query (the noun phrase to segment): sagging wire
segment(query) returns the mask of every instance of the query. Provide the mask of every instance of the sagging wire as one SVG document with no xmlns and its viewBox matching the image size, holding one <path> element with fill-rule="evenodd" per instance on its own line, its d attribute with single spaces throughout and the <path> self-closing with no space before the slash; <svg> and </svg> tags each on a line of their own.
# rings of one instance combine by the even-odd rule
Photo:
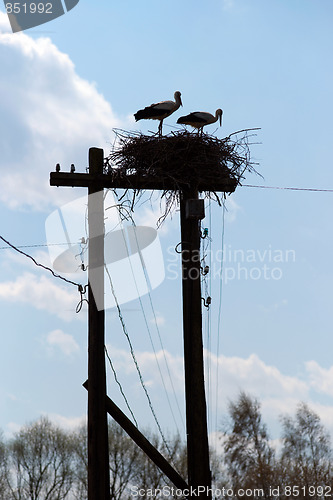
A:
<svg viewBox="0 0 333 500">
<path fill-rule="evenodd" d="M 126 338 L 129 345 L 131 355 L 137 371 L 141 385 L 144 391 L 147 398 L 150 409 L 164 444 L 169 454 L 170 458 L 172 457 L 172 453 L 166 440 L 152 404 L 150 397 L 143 379 L 143 377 L 136 358 L 131 340 L 126 327 L 125 323 L 115 292 L 113 285 L 111 276 L 106 265 L 105 268 L 110 284 L 111 291 L 115 302 L 118 314 L 122 327 L 123 332 Z"/>
<path fill-rule="evenodd" d="M 222 215 L 221 246 L 221 255 L 220 270 L 219 277 L 220 275 L 219 294 L 219 307 L 218 316 L 217 335 L 216 358 L 217 361 L 216 366 L 216 381 L 215 404 L 215 427 L 217 430 L 218 422 L 218 401 L 219 379 L 219 361 L 220 339 L 221 318 L 222 302 L 222 293 L 223 273 L 224 251 L 224 244 L 225 222 L 225 207 L 223 204 L 222 211 Z M 217 432 L 216 437 L 215 447 L 217 447 Z"/>
<path fill-rule="evenodd" d="M 68 279 L 56 273 L 50 268 L 36 261 L 32 256 L 21 250 L 17 247 L 11 243 L 2 236 L 0 234 L 0 239 L 5 243 L 12 249 L 30 259 L 35 265 L 44 269 L 50 272 L 54 277 L 64 281 L 70 284 L 77 286 L 80 294 L 80 300 L 76 308 L 77 313 L 81 311 L 83 302 L 88 300 L 83 297 L 86 292 L 87 285 L 83 286 L 83 285 Z"/>
<path fill-rule="evenodd" d="M 44 244 L 24 245 L 20 245 L 16 246 L 17 249 L 26 248 L 38 248 L 54 246 L 63 246 L 74 245 L 77 243 L 69 242 L 66 242 L 62 243 L 52 243 Z M 7 245 L 7 246 L 0 247 L 0 250 L 3 250 L 8 249 L 13 247 Z"/>
<path fill-rule="evenodd" d="M 123 390 L 121 383 L 120 383 L 118 378 L 110 356 L 107 349 L 106 344 L 104 347 L 105 353 L 110 365 L 112 371 L 114 376 L 115 381 L 119 387 L 121 393 L 127 407 L 134 421 L 137 428 L 138 428 L 138 423 L 130 406 L 126 396 Z"/>
<path fill-rule="evenodd" d="M 209 426 L 211 429 L 211 409 L 212 405 L 211 376 L 211 319 L 210 306 L 212 301 L 211 294 L 211 279 L 210 275 L 211 265 L 211 249 L 212 239 L 210 235 L 212 227 L 211 204 L 211 199 L 208 200 L 208 227 L 204 227 L 201 231 L 202 248 L 201 269 L 202 283 L 204 291 L 204 297 L 202 297 L 203 305 L 207 311 L 205 318 L 206 346 L 206 359 L 205 361 L 207 377 L 208 407 L 207 409 Z"/>
<path fill-rule="evenodd" d="M 153 305 L 151 295 L 149 289 L 147 272 L 144 260 L 140 248 L 136 232 L 136 225 L 134 220 L 130 211 L 127 211 L 127 216 L 126 220 L 130 220 L 134 229 L 134 233 L 139 256 L 146 282 L 150 304 L 154 317 L 155 324 L 162 350 L 168 374 L 178 410 L 183 426 L 185 426 L 176 395 L 175 390 L 169 368 L 165 353 L 165 351 L 161 337 L 157 323 L 157 319 Z M 131 260 L 129 259 L 129 261 L 137 293 L 149 338 L 154 354 L 156 362 L 164 389 L 170 410 L 172 416 L 179 433 L 178 425 L 176 420 L 165 384 L 164 379 L 152 337 L 142 300 L 138 288 Z M 127 242 L 123 233 L 124 244 L 129 258 L 130 256 Z"/>
<path fill-rule="evenodd" d="M 135 222 L 131 216 L 132 227 L 134 227 L 134 231 L 136 242 L 137 248 L 139 249 L 139 253 L 140 259 L 146 282 L 148 290 L 148 295 L 154 319 L 155 324 L 163 355 L 168 374 L 172 389 L 176 404 L 182 423 L 185 429 L 185 424 L 183 418 L 176 395 L 175 387 L 174 386 L 171 375 L 168 362 L 165 354 L 165 350 L 158 325 L 155 311 L 152 300 L 150 291 L 148 285 L 148 278 L 146 266 L 140 249 L 139 244 L 137 237 L 136 230 L 136 226 Z M 152 338 L 144 310 L 140 295 L 139 294 L 139 299 L 141 307 L 144 317 L 147 329 L 151 343 L 155 356 L 156 361 L 160 374 L 161 378 L 165 391 L 170 410 L 174 420 L 174 422 L 179 432 L 178 426 L 172 408 L 171 404 L 164 381 L 164 379 L 160 367 Z M 132 268 L 132 272 L 136 287 L 137 289 L 137 285 Z"/>
<path fill-rule="evenodd" d="M 116 207 L 118 210 L 121 221 L 125 220 L 130 221 L 134 229 L 134 233 L 139 256 L 146 282 L 150 304 L 154 318 L 154 321 L 159 339 L 167 371 L 177 407 L 183 425 L 185 428 L 185 424 L 183 418 L 176 395 L 175 387 L 174 386 L 171 375 L 168 362 L 166 358 L 165 350 L 157 322 L 156 314 L 153 305 L 148 283 L 149 283 L 146 267 L 140 248 L 136 232 L 136 225 L 131 212 L 130 201 L 125 199 L 121 204 L 117 204 Z M 131 259 L 128 260 L 131 268 L 133 278 L 145 323 L 157 365 L 168 403 L 174 421 L 179 433 L 178 425 L 176 420 L 165 384 L 164 379 L 152 337 L 147 318 L 137 283 L 132 265 Z M 130 255 L 127 242 L 123 231 L 124 244 L 127 252 L 127 256 L 130 257 Z M 128 208 L 126 205 L 128 202 Z"/>
<path fill-rule="evenodd" d="M 53 276 L 66 282 L 74 285 L 79 287 L 81 285 L 80 284 L 66 278 L 56 273 L 50 268 L 42 264 L 37 262 L 32 256 L 24 252 L 12 244 L 10 242 L 0 235 L 0 239 L 4 242 L 10 247 L 19 253 L 32 260 L 35 265 L 44 269 L 45 270 L 50 271 Z"/>
</svg>

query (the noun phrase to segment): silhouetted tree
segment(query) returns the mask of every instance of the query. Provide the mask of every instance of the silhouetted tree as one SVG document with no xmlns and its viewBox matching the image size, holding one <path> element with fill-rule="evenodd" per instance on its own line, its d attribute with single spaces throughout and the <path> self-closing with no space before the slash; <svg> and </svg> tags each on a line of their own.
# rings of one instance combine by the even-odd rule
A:
<svg viewBox="0 0 333 500">
<path fill-rule="evenodd" d="M 74 482 L 72 488 L 72 495 L 75 500 L 87 500 L 88 496 L 88 454 L 87 431 L 87 426 L 88 425 L 84 424 L 77 428 L 72 437 L 74 454 L 73 458 L 74 468 Z"/>
<path fill-rule="evenodd" d="M 72 440 L 69 434 L 54 425 L 47 418 L 43 417 L 36 422 L 22 428 L 9 443 L 8 450 L 8 459 L 7 470 L 10 493 L 9 499 L 18 500 L 61 500 L 66 498 L 73 484 L 73 469 L 72 464 L 73 453 Z"/>
<path fill-rule="evenodd" d="M 231 428 L 229 432 L 225 434 L 225 440 L 224 447 L 226 467 L 237 498 L 237 489 L 252 490 L 254 493 L 246 498 L 271 498 L 269 492 L 269 488 L 273 483 L 275 462 L 274 451 L 270 445 L 266 427 L 262 422 L 259 402 L 243 392 L 241 392 L 237 401 L 229 403 L 229 414 L 231 422 Z M 256 494 L 256 490 L 260 490 Z"/>
<path fill-rule="evenodd" d="M 1 432 L 0 433 L 0 500 L 8 500 L 9 490 L 8 492 L 7 473 L 7 451 L 6 446 L 3 440 Z"/>
<path fill-rule="evenodd" d="M 319 416 L 304 403 L 300 403 L 297 409 L 295 418 L 287 416 L 282 417 L 283 431 L 283 446 L 281 456 L 281 463 L 284 473 L 284 481 L 286 485 L 300 485 L 300 498 L 311 498 L 315 499 L 324 498 L 320 487 L 328 486 L 332 484 L 332 457 L 329 434 L 321 423 Z"/>
<path fill-rule="evenodd" d="M 130 488 L 135 487 L 141 490 L 140 499 L 149 498 L 149 490 L 161 488 L 165 485 L 171 484 L 160 470 L 141 450 L 117 423 L 112 420 L 108 424 L 109 447 L 110 485 L 110 497 L 115 500 L 122 500 L 134 498 Z M 86 425 L 75 432 L 75 483 L 71 493 L 75 499 L 86 500 L 87 496 L 87 434 Z M 168 445 L 172 453 L 172 461 L 178 471 L 186 477 L 186 453 L 184 445 L 178 436 L 170 438 Z M 165 449 L 157 435 L 148 430 L 144 433 L 147 438 L 164 456 L 169 457 Z"/>
</svg>

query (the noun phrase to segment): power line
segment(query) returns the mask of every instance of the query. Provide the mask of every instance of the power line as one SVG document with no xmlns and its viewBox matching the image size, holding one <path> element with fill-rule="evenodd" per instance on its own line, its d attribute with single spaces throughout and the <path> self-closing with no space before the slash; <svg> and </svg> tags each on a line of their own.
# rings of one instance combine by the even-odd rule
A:
<svg viewBox="0 0 333 500">
<path fill-rule="evenodd" d="M 241 187 L 259 188 L 264 189 L 287 190 L 298 191 L 323 192 L 333 192 L 333 189 L 329 189 L 311 188 L 291 187 L 270 186 L 258 185 L 253 185 L 241 184 Z"/>
<path fill-rule="evenodd" d="M 38 262 L 30 255 L 24 252 L 0 235 L 0 239 L 5 243 L 11 248 L 15 250 L 17 252 L 32 260 L 35 265 L 44 269 L 45 270 L 50 271 L 53 276 L 66 282 L 72 284 L 76 286 L 80 289 L 82 288 L 82 285 L 66 278 L 56 273 L 50 268 Z"/>
<path fill-rule="evenodd" d="M 75 245 L 78 243 L 70 243 L 67 242 L 63 243 L 56 243 L 50 244 L 52 243 L 44 244 L 25 245 L 18 245 L 15 247 L 19 249 L 24 248 L 37 248 L 55 246 L 62 246 Z M 2 246 L 4 247 L 0 247 L 0 250 L 4 249 L 8 249 L 12 247 L 10 246 Z"/>
<path fill-rule="evenodd" d="M 201 271 L 203 276 L 202 283 L 204 286 L 204 295 L 206 299 L 212 295 L 211 281 L 212 263 L 212 239 L 210 235 L 212 232 L 212 200 L 208 199 L 208 228 L 205 227 L 202 246 L 202 269 Z M 211 431 L 212 429 L 212 414 L 211 410 L 212 406 L 212 392 L 211 361 L 211 344 L 212 340 L 211 335 L 211 308 L 207 306 L 205 316 L 205 328 L 206 346 L 207 354 L 205 359 L 205 363 L 207 374 L 207 385 L 208 399 L 207 410 L 208 424 Z M 208 266 L 206 266 L 207 251 L 208 253 Z M 210 270 L 206 273 L 206 267 Z M 205 233 L 207 229 L 209 230 Z"/>
<path fill-rule="evenodd" d="M 141 385 L 146 395 L 150 409 L 155 421 L 167 451 L 168 451 L 170 458 L 172 457 L 172 453 L 169 447 L 159 422 L 151 401 L 150 397 L 143 379 L 143 377 L 137 361 L 132 343 L 125 324 L 117 298 L 115 292 L 112 281 L 111 276 L 106 265 L 105 269 L 109 279 L 110 285 L 111 290 L 115 301 L 118 313 L 119 318 L 122 326 L 123 332 L 128 342 L 130 348 L 130 352 L 138 374 Z"/>
<path fill-rule="evenodd" d="M 185 426 L 180 409 L 176 395 L 175 388 L 172 379 L 170 371 L 168 362 L 166 356 L 165 351 L 157 321 L 155 310 L 153 304 L 148 282 L 148 276 L 146 267 L 145 262 L 143 258 L 137 237 L 136 229 L 136 225 L 134 220 L 132 216 L 130 216 L 135 235 L 136 243 L 139 253 L 140 260 L 144 274 L 148 291 L 148 296 L 154 319 L 154 322 L 159 339 L 164 359 L 168 374 L 176 404 L 182 423 Z M 169 406 L 173 419 L 179 433 L 178 426 L 175 417 L 168 394 L 158 359 L 156 353 L 153 341 L 147 319 L 144 309 L 140 294 L 138 293 L 139 300 L 150 340 L 154 353 L 156 361 L 160 374 L 162 382 L 166 395 Z M 130 264 L 137 291 L 138 292 L 137 281 L 136 283 L 135 277 L 130 259 L 129 260 Z M 130 258 L 129 252 L 126 240 L 124 239 L 125 243 L 127 252 Z"/>
<path fill-rule="evenodd" d="M 120 383 L 116 372 L 106 346 L 104 346 L 106 356 L 109 362 L 112 371 L 114 376 L 115 381 L 119 387 L 121 393 L 128 409 L 131 414 L 134 421 L 136 425 L 136 427 L 138 427 L 138 423 L 130 406 L 126 396 L 123 390 L 121 383 Z"/>
<path fill-rule="evenodd" d="M 222 251 L 220 267 L 219 300 L 218 320 L 217 331 L 217 335 L 216 358 L 216 380 L 215 403 L 215 428 L 217 432 L 218 405 L 218 400 L 219 378 L 219 362 L 220 340 L 221 314 L 222 308 L 222 293 L 223 289 L 222 285 L 223 275 L 223 264 L 224 260 L 223 256 L 224 248 L 224 243 L 225 221 L 225 205 L 223 205 L 222 210 L 222 219 L 221 242 L 221 253 Z M 214 444 L 217 445 L 217 442 Z"/>
<path fill-rule="evenodd" d="M 136 228 L 136 224 L 132 215 L 125 205 L 129 200 L 126 199 L 122 204 L 115 205 L 118 210 L 119 224 L 117 225 L 121 225 L 123 219 L 131 222 L 134 232 L 137 248 L 146 283 L 150 305 L 153 315 L 155 325 L 159 339 L 165 363 L 176 404 L 183 426 L 185 426 L 180 409 L 170 371 L 168 362 L 166 357 L 165 350 L 160 333 L 149 287 L 149 279 L 144 259 L 142 255 L 141 250 L 137 236 Z M 173 419 L 179 433 L 178 426 L 172 407 L 160 365 L 157 355 L 151 332 L 148 322 L 143 302 L 139 291 L 137 282 L 131 261 L 129 248 L 123 230 L 122 235 L 127 253 L 128 260 L 131 268 L 132 274 L 144 320 L 154 354 L 156 363 L 159 371 L 162 383 L 170 410 Z M 122 209 L 126 213 L 122 214 Z"/>
</svg>

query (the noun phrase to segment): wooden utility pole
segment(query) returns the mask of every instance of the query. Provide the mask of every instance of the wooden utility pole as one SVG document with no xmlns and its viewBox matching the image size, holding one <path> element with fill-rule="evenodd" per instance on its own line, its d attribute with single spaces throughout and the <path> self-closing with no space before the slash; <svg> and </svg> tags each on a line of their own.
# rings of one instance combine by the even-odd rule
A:
<svg viewBox="0 0 333 500">
<path fill-rule="evenodd" d="M 194 189 L 183 189 L 180 198 L 181 234 L 182 250 L 182 273 L 183 307 L 184 355 L 185 377 L 186 415 L 188 466 L 188 483 L 200 493 L 199 498 L 210 498 L 211 478 L 207 429 L 207 423 L 204 376 L 201 302 L 201 270 L 200 247 L 200 226 L 199 221 L 204 215 L 204 205 L 203 200 L 199 200 L 198 191 Z M 205 488 L 205 491 L 198 490 L 198 487 Z"/>
<path fill-rule="evenodd" d="M 199 221 L 203 216 L 204 209 L 200 210 L 203 200 L 199 200 L 198 192 L 206 191 L 225 192 L 233 192 L 237 185 L 237 180 L 226 177 L 224 180 L 216 179 L 213 186 L 208 181 L 199 183 L 195 188 L 188 185 L 178 186 L 180 193 L 180 210 L 181 216 L 183 311 L 186 413 L 188 463 L 188 484 L 194 492 L 193 498 L 211 498 L 211 477 L 209 459 L 203 361 L 202 324 L 201 307 L 200 227 Z M 106 396 L 104 341 L 104 310 L 98 309 L 89 286 L 89 350 L 88 375 L 88 500 L 106 500 L 109 496 L 109 486 L 106 412 L 110 411 L 114 418 L 119 418 L 119 412 Z M 160 190 L 175 189 L 170 179 L 170 186 L 165 179 L 161 180 L 153 176 L 142 176 L 134 174 L 114 178 L 108 174 L 103 174 L 103 150 L 92 147 L 89 151 L 89 174 L 77 173 L 51 172 L 49 183 L 53 186 L 67 186 L 88 187 L 89 194 L 94 196 L 105 188 Z M 89 208 L 89 269 L 93 275 L 88 278 L 95 280 L 98 268 L 101 276 L 97 280 L 101 287 L 98 293 L 98 307 L 104 294 L 104 235 L 102 197 L 96 197 L 96 205 Z M 165 466 L 151 449 L 137 434 L 124 418 L 120 415 L 119 422 L 128 433 L 146 447 L 146 451 L 162 470 Z M 187 485 L 167 467 L 167 475 L 170 474 L 176 484 Z"/>
<path fill-rule="evenodd" d="M 88 283 L 88 299 L 89 303 L 88 316 L 88 389 L 88 500 L 109 500 L 110 496 L 109 461 L 108 446 L 108 434 L 106 404 L 105 400 L 106 392 L 105 344 L 104 280 L 104 206 L 103 185 L 98 183 L 89 183 L 88 188 L 88 216 L 89 238 Z M 93 148 L 89 150 L 89 173 L 96 177 L 102 174 L 104 158 L 102 149 Z"/>
</svg>

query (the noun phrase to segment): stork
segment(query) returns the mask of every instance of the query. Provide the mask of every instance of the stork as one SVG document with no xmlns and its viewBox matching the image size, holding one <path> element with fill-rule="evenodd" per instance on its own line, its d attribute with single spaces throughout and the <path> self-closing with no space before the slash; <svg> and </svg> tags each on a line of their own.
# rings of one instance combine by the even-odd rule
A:
<svg viewBox="0 0 333 500">
<path fill-rule="evenodd" d="M 223 111 L 220 109 L 216 109 L 215 116 L 207 112 L 193 112 L 188 115 L 180 117 L 177 121 L 178 124 L 189 125 L 199 130 L 202 136 L 203 131 L 203 127 L 209 124 L 215 123 L 219 118 L 220 126 L 222 125 L 222 117 Z"/>
<path fill-rule="evenodd" d="M 181 98 L 181 94 L 178 90 L 174 94 L 174 101 L 169 100 L 160 102 L 146 107 L 138 111 L 134 115 L 136 121 L 143 119 L 155 119 L 160 121 L 158 129 L 159 136 L 163 135 L 162 134 L 162 128 L 163 120 L 177 110 L 182 104 Z"/>
</svg>

